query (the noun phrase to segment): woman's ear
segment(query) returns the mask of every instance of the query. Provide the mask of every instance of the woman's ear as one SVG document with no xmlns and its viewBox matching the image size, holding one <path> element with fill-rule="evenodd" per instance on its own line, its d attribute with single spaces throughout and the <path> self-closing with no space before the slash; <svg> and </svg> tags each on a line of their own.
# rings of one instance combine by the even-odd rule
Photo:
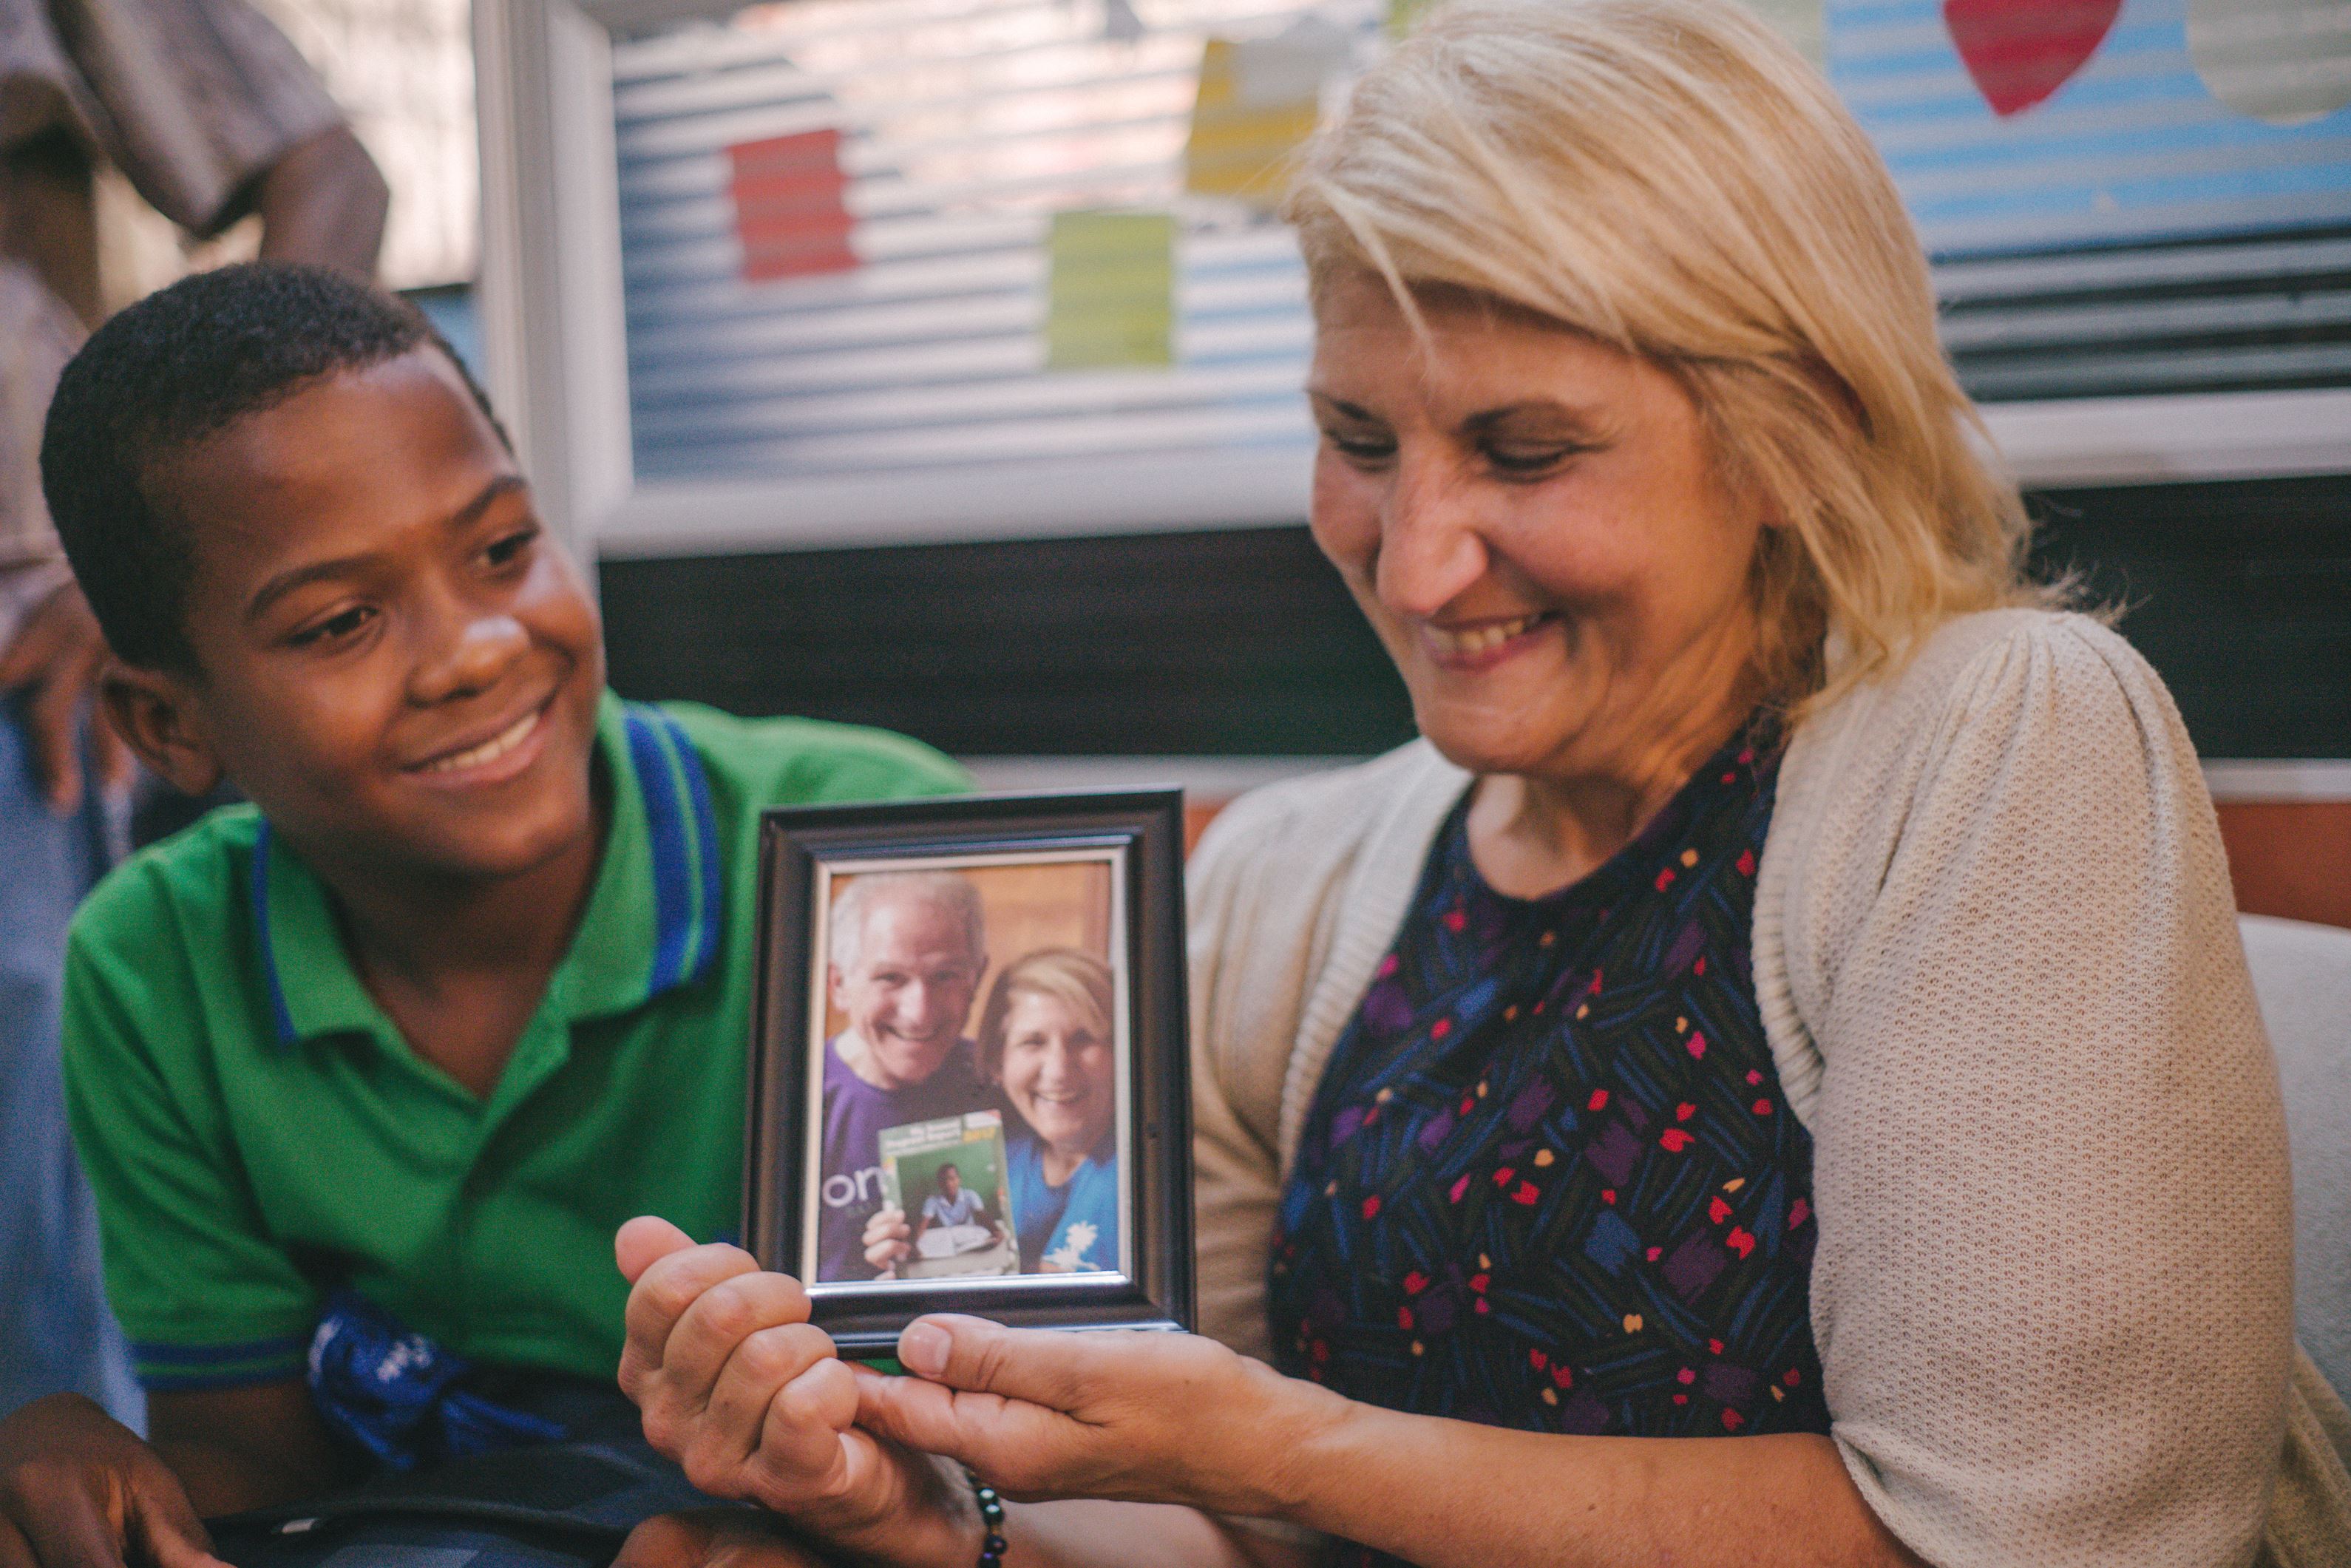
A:
<svg viewBox="0 0 2351 1568">
<path fill-rule="evenodd" d="M 131 666 L 111 661 L 100 678 L 99 694 L 107 718 L 131 748 L 150 768 L 183 793 L 204 795 L 219 785 L 224 771 L 194 713 L 194 706 L 186 678 L 168 673 Z"/>
</svg>

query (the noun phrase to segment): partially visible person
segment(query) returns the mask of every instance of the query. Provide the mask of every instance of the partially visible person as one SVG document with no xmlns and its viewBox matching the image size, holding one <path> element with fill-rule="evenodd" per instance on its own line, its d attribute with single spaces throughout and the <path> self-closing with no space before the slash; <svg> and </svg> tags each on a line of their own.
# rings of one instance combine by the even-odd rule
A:
<svg viewBox="0 0 2351 1568">
<path fill-rule="evenodd" d="M 991 985 L 977 1038 L 980 1071 L 1001 1089 L 1019 1124 L 1008 1127 L 1007 1179 L 1022 1273 L 1078 1271 L 1117 1268 L 1119 1259 L 1119 1197 L 1114 1125 L 1117 1103 L 1113 979 L 1106 963 L 1073 949 L 1043 949 L 1007 966 Z M 922 1233 L 919 1225 L 910 1236 L 901 1212 L 884 1207 L 868 1222 L 864 1239 L 868 1262 L 885 1270 L 903 1259 Z"/>
<path fill-rule="evenodd" d="M 150 1394 L 152 1448 L 76 1395 L 51 1396 L 0 1420 L 0 1564 L 80 1568 L 121 1558 L 197 1568 L 204 1542 L 194 1519 L 311 1494 L 363 1474 L 365 1453 L 426 1460 L 476 1443 L 491 1371 L 512 1388 L 607 1390 L 623 1334 L 624 1288 L 606 1262 L 611 1228 L 650 1207 L 707 1236 L 740 1231 L 745 1050 L 752 992 L 758 813 L 771 805 L 957 791 L 963 774 L 928 747 L 873 730 L 622 702 L 606 690 L 600 622 L 580 574 L 551 537 L 482 392 L 414 309 L 321 268 L 258 263 L 193 277 L 116 315 L 65 370 L 43 449 L 48 501 L 114 657 L 101 688 L 110 716 L 148 765 L 191 791 L 229 778 L 249 797 L 115 870 L 75 917 L 66 973 L 66 1076 L 76 1141 L 98 1198 L 109 1291 Z M 428 1359 L 449 1383 L 412 1376 Z"/>
<path fill-rule="evenodd" d="M 831 909 L 826 980 L 831 1003 L 847 1023 L 826 1045 L 822 1060 L 817 1280 L 829 1282 L 873 1280 L 881 1270 L 868 1260 L 863 1237 L 870 1219 L 884 1207 L 879 1137 L 886 1128 L 1001 1106 L 1000 1098 L 978 1070 L 974 1043 L 963 1034 L 978 985 L 987 967 L 984 909 L 977 888 L 967 878 L 947 872 L 883 872 L 856 875 Z"/>
<path fill-rule="evenodd" d="M 362 278 L 373 272 L 388 204 L 384 182 L 305 62 L 273 26 L 242 0 L 142 0 L 96 7 L 72 0 L 0 0 L 0 1413 L 55 1390 L 78 1389 L 135 1421 L 140 1402 L 100 1297 L 89 1199 L 68 1145 L 57 1059 L 59 979 L 68 915 L 113 856 L 118 833 L 99 789 L 128 782 L 129 754 L 107 727 L 87 724 L 89 695 L 105 653 L 98 624 L 66 567 L 41 494 L 37 455 L 46 407 L 60 370 L 101 314 L 94 169 L 118 167 L 150 204 L 191 233 L 207 236 L 250 213 L 261 216 L 263 255 L 331 265 Z"/>
</svg>

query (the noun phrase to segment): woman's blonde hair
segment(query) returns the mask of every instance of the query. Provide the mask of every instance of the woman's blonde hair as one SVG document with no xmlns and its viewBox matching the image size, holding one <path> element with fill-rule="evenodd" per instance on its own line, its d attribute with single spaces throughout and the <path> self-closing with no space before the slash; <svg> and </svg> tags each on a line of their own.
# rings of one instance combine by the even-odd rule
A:
<svg viewBox="0 0 2351 1568">
<path fill-rule="evenodd" d="M 1050 948 L 1034 951 L 1005 967 L 995 978 L 984 1007 L 977 1041 L 979 1071 L 984 1079 L 996 1080 L 1001 1073 L 1009 1014 L 1017 995 L 1025 991 L 1060 1001 L 1071 1009 L 1081 1024 L 1109 1044 L 1114 1041 L 1112 1016 L 1114 1009 L 1113 975 L 1106 963 L 1075 948 Z"/>
<path fill-rule="evenodd" d="M 1460 289 L 1531 312 L 1668 369 L 1695 399 L 1726 481 L 1756 487 L 1783 527 L 1764 529 L 1750 579 L 1761 638 L 1757 671 L 1775 698 L 1797 708 L 1896 662 L 1949 616 L 2046 597 L 2023 577 L 2029 526 L 2019 496 L 1940 349 L 1926 261 L 1882 160 L 1815 70 L 1764 24 L 1729 0 L 1456 0 L 1425 23 L 1359 82 L 1344 112 L 1306 152 L 1288 202 L 1318 295 L 1340 276 L 1377 274 L 1417 325 L 1416 294 Z M 1823 645 L 1834 632 L 1849 654 L 1831 674 Z"/>
</svg>

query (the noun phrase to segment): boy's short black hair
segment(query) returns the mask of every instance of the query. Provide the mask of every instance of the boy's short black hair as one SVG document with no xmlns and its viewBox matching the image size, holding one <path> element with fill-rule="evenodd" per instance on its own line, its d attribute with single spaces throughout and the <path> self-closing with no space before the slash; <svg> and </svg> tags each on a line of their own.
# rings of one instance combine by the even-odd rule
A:
<svg viewBox="0 0 2351 1568">
<path fill-rule="evenodd" d="M 48 411 L 41 451 L 43 491 L 71 566 L 115 655 L 133 665 L 196 672 L 184 617 L 195 556 L 184 522 L 149 483 L 161 457 L 280 402 L 320 377 L 372 366 L 427 345 L 438 349 L 455 367 L 503 443 L 512 445 L 467 367 L 415 307 L 327 268 L 281 262 L 234 265 L 191 277 L 122 310 L 99 329 L 64 371 Z"/>
</svg>

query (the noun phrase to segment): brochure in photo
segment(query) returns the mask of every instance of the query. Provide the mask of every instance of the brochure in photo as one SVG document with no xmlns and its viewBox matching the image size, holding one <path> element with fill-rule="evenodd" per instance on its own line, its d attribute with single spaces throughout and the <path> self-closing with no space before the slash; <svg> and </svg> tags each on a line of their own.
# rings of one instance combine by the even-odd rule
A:
<svg viewBox="0 0 2351 1568">
<path fill-rule="evenodd" d="M 1018 1271 L 1020 1259 L 1010 1231 L 1003 1114 L 988 1110 L 884 1128 L 879 1134 L 882 1186 L 887 1202 L 904 1213 L 913 1229 L 913 1255 L 898 1267 L 902 1277 L 911 1279 L 1010 1274 Z"/>
</svg>

